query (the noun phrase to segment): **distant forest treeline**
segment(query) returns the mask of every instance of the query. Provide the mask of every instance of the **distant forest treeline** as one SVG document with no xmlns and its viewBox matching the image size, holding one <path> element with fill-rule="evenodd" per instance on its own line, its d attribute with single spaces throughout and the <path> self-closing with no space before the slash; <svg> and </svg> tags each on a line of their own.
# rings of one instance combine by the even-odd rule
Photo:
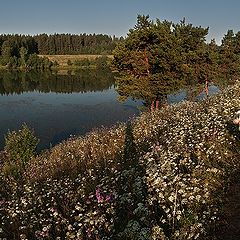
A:
<svg viewBox="0 0 240 240">
<path fill-rule="evenodd" d="M 5 55 L 6 51 L 11 53 L 11 56 L 19 57 L 20 55 L 19 49 L 20 50 L 22 46 L 26 49 L 28 54 L 41 54 L 45 55 L 62 54 L 111 54 L 117 43 L 123 39 L 113 36 L 113 37 L 103 34 L 82 34 L 78 35 L 74 34 L 55 34 L 49 35 L 45 34 L 41 34 L 33 36 L 28 35 L 8 34 L 2 34 L 0 37 L 0 45 L 1 55 Z"/>
</svg>

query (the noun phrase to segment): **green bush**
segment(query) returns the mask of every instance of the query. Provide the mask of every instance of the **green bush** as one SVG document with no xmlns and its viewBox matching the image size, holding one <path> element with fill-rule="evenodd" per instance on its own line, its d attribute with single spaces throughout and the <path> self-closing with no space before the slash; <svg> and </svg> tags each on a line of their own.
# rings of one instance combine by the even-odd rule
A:
<svg viewBox="0 0 240 240">
<path fill-rule="evenodd" d="M 36 148 L 39 141 L 34 135 L 34 134 L 33 130 L 29 128 L 26 124 L 23 124 L 21 129 L 17 131 L 13 131 L 11 132 L 9 131 L 5 137 L 5 146 L 4 150 L 6 151 L 7 155 L 6 159 L 4 163 L 3 172 L 4 170 L 5 175 L 9 176 L 10 175 L 15 178 L 15 179 L 20 177 L 22 172 L 25 170 L 25 167 L 29 160 L 30 159 L 34 156 L 36 152 Z"/>
<path fill-rule="evenodd" d="M 84 66 L 88 67 L 89 66 L 94 62 L 92 61 L 90 61 L 90 60 L 86 58 L 87 59 L 83 59 L 79 60 L 79 59 L 74 61 L 73 65 L 78 66 Z"/>
</svg>

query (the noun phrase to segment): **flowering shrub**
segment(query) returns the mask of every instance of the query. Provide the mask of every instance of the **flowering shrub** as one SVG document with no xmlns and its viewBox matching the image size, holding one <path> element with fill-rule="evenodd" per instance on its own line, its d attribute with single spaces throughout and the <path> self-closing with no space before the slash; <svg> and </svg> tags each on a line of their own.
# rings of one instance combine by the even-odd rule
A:
<svg viewBox="0 0 240 240">
<path fill-rule="evenodd" d="M 22 183 L 4 177 L 0 170 L 0 238 L 15 239 L 155 239 L 206 239 L 214 226 L 218 221 L 226 187 L 232 176 L 239 171 L 239 154 L 240 150 L 238 126 L 233 124 L 234 115 L 240 105 L 240 83 L 236 84 L 220 94 L 207 99 L 199 103 L 183 102 L 152 113 L 145 113 L 130 123 L 117 126 L 110 129 L 102 129 L 96 130 L 84 137 L 74 138 L 60 144 L 34 158 L 30 159 L 25 168 L 23 175 L 25 179 Z"/>
</svg>

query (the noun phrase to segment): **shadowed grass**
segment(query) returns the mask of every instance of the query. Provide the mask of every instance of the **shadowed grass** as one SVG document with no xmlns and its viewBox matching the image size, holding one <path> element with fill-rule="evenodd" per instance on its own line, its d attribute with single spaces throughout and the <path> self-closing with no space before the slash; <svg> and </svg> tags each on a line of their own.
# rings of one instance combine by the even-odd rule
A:
<svg viewBox="0 0 240 240">
<path fill-rule="evenodd" d="M 152 113 L 148 112 L 127 124 L 120 124 L 109 129 L 104 128 L 95 130 L 83 137 L 76 137 L 62 143 L 30 160 L 27 165 L 24 173 L 25 179 L 24 183 L 10 182 L 1 177 L 0 204 L 0 212 L 2 233 L 0 237 L 7 237 L 11 239 L 20 239 L 21 234 L 31 239 L 40 239 L 44 236 L 50 239 L 95 239 L 177 239 L 214 239 L 208 234 L 214 230 L 220 216 L 225 194 L 232 176 L 240 171 L 239 137 L 236 126 L 229 125 L 240 105 L 240 83 L 236 84 L 220 94 L 211 97 L 200 103 L 183 102 Z"/>
</svg>

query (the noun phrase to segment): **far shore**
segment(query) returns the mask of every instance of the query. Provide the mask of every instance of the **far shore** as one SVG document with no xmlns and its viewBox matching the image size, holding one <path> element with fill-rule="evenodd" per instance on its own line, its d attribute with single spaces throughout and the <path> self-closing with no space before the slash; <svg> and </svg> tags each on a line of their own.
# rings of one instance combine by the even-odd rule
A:
<svg viewBox="0 0 240 240">
<path fill-rule="evenodd" d="M 85 54 L 80 54 L 78 55 L 37 55 L 40 57 L 47 57 L 50 61 L 54 62 L 55 61 L 60 65 L 58 66 L 65 67 L 69 67 L 68 63 L 69 59 L 72 63 L 77 60 L 82 60 L 87 59 L 91 61 L 91 60 L 95 60 L 97 58 L 102 57 L 106 57 L 110 59 L 114 58 L 113 57 L 113 55 L 103 55 Z"/>
</svg>

